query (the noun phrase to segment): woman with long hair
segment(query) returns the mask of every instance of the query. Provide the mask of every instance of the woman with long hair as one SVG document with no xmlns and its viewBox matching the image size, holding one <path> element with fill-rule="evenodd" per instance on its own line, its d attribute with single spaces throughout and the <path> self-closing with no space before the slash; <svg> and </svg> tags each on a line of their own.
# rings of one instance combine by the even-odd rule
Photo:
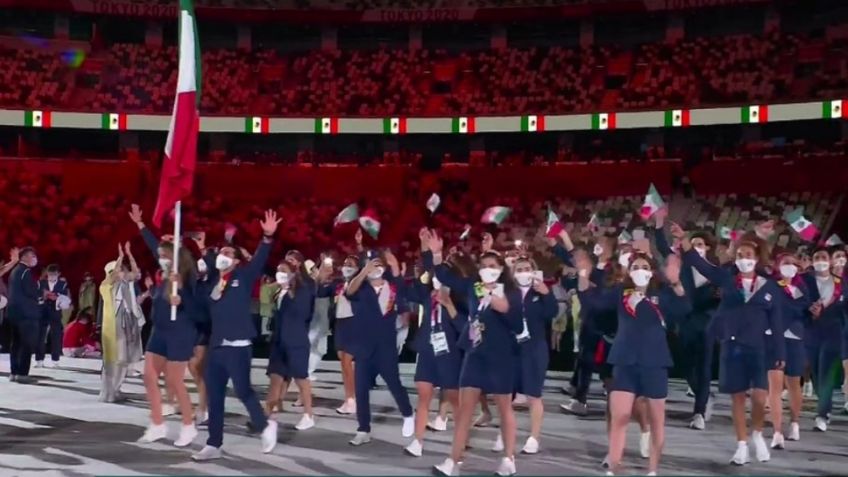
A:
<svg viewBox="0 0 848 477">
<path fill-rule="evenodd" d="M 406 453 L 415 457 L 422 456 L 424 435 L 428 426 L 429 411 L 435 388 L 440 388 L 444 397 L 456 414 L 459 403 L 459 378 L 462 361 L 462 356 L 457 344 L 459 338 L 467 323 L 467 314 L 463 314 L 456 305 L 450 289 L 445 286 L 435 277 L 429 278 L 433 262 L 432 254 L 429 250 L 431 233 L 423 228 L 419 235 L 425 271 L 422 277 L 427 280 L 416 279 L 410 289 L 410 300 L 421 304 L 423 308 L 422 319 L 413 343 L 413 348 L 418 354 L 414 379 L 418 395 L 418 402 L 416 411 L 415 438 L 405 449 Z"/>
<path fill-rule="evenodd" d="M 786 252 L 779 252 L 775 258 L 774 271 L 778 284 L 784 293 L 778 295 L 778 302 L 782 309 L 782 330 L 770 330 L 783 336 L 786 350 L 785 369 L 770 369 L 768 373 L 769 383 L 769 406 L 774 433 L 771 444 L 772 449 L 783 449 L 785 445 L 783 432 L 783 409 L 782 394 L 784 386 L 788 389 L 791 421 L 789 434 L 786 438 L 792 441 L 800 440 L 800 426 L 799 422 L 802 403 L 801 379 L 806 363 L 806 352 L 804 344 L 804 322 L 811 303 L 806 285 L 798 273 L 798 260 L 794 255 Z M 767 341 L 767 363 L 775 362 L 774 349 L 769 345 L 772 341 Z"/>
<path fill-rule="evenodd" d="M 721 345 L 719 391 L 731 396 L 733 420 L 737 443 L 737 448 L 730 462 L 736 465 L 744 465 L 750 462 L 746 416 L 747 394 L 750 390 L 753 431 L 752 437 L 758 461 L 763 462 L 770 460 L 770 452 L 762 434 L 765 420 L 765 408 L 768 392 L 768 370 L 784 368 L 786 352 L 784 339 L 776 333 L 767 334 L 767 330 L 782 330 L 781 308 L 777 303 L 777 294 L 784 293 L 774 281 L 761 275 L 763 268 L 771 262 L 767 243 L 752 233 L 746 233 L 735 246 L 735 267 L 718 267 L 711 264 L 699 255 L 685 231 L 678 224 L 671 224 L 671 235 L 680 242 L 685 265 L 694 267 L 705 277 L 721 289 L 721 301 L 717 314 L 716 333 Z M 773 345 L 773 363 L 767 363 L 766 341 Z"/>
<path fill-rule="evenodd" d="M 512 404 L 512 397 L 518 365 L 515 350 L 517 345 L 516 336 L 523 331 L 521 291 L 516 287 L 506 269 L 506 265 L 499 253 L 490 250 L 481 254 L 478 263 L 478 275 L 480 280 L 473 284 L 467 292 L 469 299 L 469 319 L 467 345 L 459 380 L 459 408 L 455 416 L 455 427 L 452 451 L 449 457 L 435 468 L 436 472 L 443 475 L 453 475 L 458 472 L 468 442 L 474 409 L 482 393 L 492 397 L 498 408 L 500 416 L 500 429 L 504 446 L 503 457 L 496 473 L 500 475 L 514 475 L 516 471 L 514 455 L 515 451 L 516 425 Z M 443 243 L 441 238 L 433 234 L 429 247 L 434 259 L 436 278 L 451 289 L 463 289 L 470 282 L 458 278 L 454 271 L 443 262 Z"/>
<path fill-rule="evenodd" d="M 309 324 L 312 318 L 312 310 L 314 295 L 312 284 L 305 282 L 297 272 L 297 267 L 285 260 L 278 265 L 275 277 L 279 289 L 277 295 L 268 371 L 271 381 L 266 403 L 266 412 L 272 417 L 276 409 L 282 412 L 282 404 L 292 379 L 297 384 L 303 404 L 304 413 L 299 423 L 294 427 L 298 430 L 307 430 L 315 426 L 312 404 L 311 383 L 308 374 L 310 345 L 308 336 Z"/>
<path fill-rule="evenodd" d="M 633 252 L 629 258 L 626 279 L 620 284 L 593 286 L 589 279 L 592 267 L 590 261 L 584 258 L 578 260 L 578 286 L 581 302 L 597 310 L 615 310 L 618 316 L 619 326 L 607 361 L 613 366 L 609 400 L 610 415 L 609 446 L 610 475 L 620 470 L 626 437 L 626 432 L 637 398 L 646 399 L 651 432 L 649 475 L 656 475 L 664 444 L 665 402 L 668 392 L 668 369 L 673 365 L 666 337 L 667 324 L 689 313 L 691 305 L 680 282 L 680 259 L 669 255 L 665 272 L 666 285 L 661 284 L 655 264 L 649 256 L 640 252 Z"/>
</svg>

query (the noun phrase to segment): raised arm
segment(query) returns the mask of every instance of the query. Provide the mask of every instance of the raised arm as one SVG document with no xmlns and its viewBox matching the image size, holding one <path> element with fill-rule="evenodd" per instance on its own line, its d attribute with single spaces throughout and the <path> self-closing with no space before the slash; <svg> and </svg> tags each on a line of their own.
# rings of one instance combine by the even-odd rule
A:
<svg viewBox="0 0 848 477">
<path fill-rule="evenodd" d="M 268 209 L 265 213 L 264 219 L 259 222 L 263 232 L 263 236 L 257 249 L 253 256 L 245 267 L 245 276 L 249 283 L 254 284 L 260 277 L 269 257 L 273 240 L 273 237 L 276 232 L 281 219 L 278 219 L 276 212 Z"/>
<path fill-rule="evenodd" d="M 118 255 L 114 271 L 108 275 L 107 274 L 106 281 L 110 284 L 114 284 L 118 280 L 119 276 L 118 276 L 123 264 L 124 256 L 124 252 L 120 244 L 118 244 Z"/>
<path fill-rule="evenodd" d="M 19 248 L 12 248 L 9 254 L 10 256 L 10 260 L 0 268 L 0 279 L 4 276 L 11 270 L 16 266 L 19 261 Z"/>
<path fill-rule="evenodd" d="M 132 275 L 131 280 L 137 280 L 141 278 L 141 273 L 136 261 L 131 251 L 131 247 L 130 242 L 126 242 L 125 247 L 126 256 L 129 262 L 131 273 Z"/>
<path fill-rule="evenodd" d="M 460 292 L 467 291 L 473 286 L 473 280 L 460 277 L 447 265 L 443 263 L 443 239 L 432 231 L 428 241 L 429 243 L 428 247 L 432 255 L 433 263 L 435 267 L 434 272 L 435 277 L 444 285 L 453 290 L 456 290 Z"/>
<path fill-rule="evenodd" d="M 376 260 L 372 260 L 367 262 L 365 266 L 360 271 L 349 283 L 345 293 L 350 299 L 354 299 L 358 293 L 363 283 L 368 279 L 368 275 L 378 267 L 379 262 Z"/>
<path fill-rule="evenodd" d="M 556 256 L 566 265 L 570 267 L 574 267 L 574 259 L 572 254 L 575 248 L 568 232 L 564 228 L 558 235 L 560 240 L 555 243 L 552 250 L 555 256 Z"/>
<path fill-rule="evenodd" d="M 151 230 L 144 225 L 143 216 L 143 212 L 138 204 L 132 204 L 129 214 L 130 219 L 133 221 L 138 228 L 145 243 L 153 255 L 154 259 L 158 259 L 158 252 L 159 240 Z"/>
<path fill-rule="evenodd" d="M 682 257 L 684 265 L 693 267 L 710 282 L 717 286 L 722 286 L 732 279 L 730 272 L 720 267 L 715 266 L 702 257 L 694 250 L 686 232 L 677 223 L 672 223 L 671 228 L 671 233 L 674 238 L 680 240 L 681 247 L 684 252 Z"/>
</svg>

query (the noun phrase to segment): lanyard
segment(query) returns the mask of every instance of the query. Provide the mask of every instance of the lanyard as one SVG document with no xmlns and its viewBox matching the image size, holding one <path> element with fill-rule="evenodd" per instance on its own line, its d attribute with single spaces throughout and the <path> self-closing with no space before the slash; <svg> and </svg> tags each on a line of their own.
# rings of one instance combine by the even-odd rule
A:
<svg viewBox="0 0 848 477">
<path fill-rule="evenodd" d="M 435 328 L 437 324 L 441 326 L 442 318 L 441 306 L 437 300 L 432 299 L 430 323 L 431 323 L 431 332 Z"/>
<path fill-rule="evenodd" d="M 635 319 L 636 315 L 635 307 L 630 304 L 630 297 L 635 293 L 634 290 L 626 290 L 623 294 L 623 305 L 626 311 Z M 649 305 L 656 313 L 663 327 L 665 327 L 665 321 L 662 313 L 658 306 L 646 295 L 639 301 L 646 301 Z"/>
</svg>

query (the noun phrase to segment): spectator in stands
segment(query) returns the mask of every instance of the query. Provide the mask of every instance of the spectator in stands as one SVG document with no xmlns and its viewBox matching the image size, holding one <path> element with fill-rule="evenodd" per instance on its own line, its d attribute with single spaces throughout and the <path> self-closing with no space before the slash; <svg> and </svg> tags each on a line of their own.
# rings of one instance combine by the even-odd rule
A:
<svg viewBox="0 0 848 477">
<path fill-rule="evenodd" d="M 80 311 L 75 320 L 69 323 L 64 332 L 62 347 L 63 355 L 67 357 L 82 358 L 101 358 L 100 344 L 97 337 L 92 310 L 91 308 L 85 308 Z"/>
</svg>

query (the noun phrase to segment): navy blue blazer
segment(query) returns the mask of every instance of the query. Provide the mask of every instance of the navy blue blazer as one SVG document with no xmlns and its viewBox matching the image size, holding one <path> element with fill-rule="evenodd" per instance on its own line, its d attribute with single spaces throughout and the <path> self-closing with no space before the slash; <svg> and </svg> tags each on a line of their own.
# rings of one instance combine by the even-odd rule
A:
<svg viewBox="0 0 848 477">
<path fill-rule="evenodd" d="M 547 339 L 547 332 L 558 312 L 558 306 L 557 301 L 552 291 L 543 295 L 530 288 L 522 301 L 521 313 L 523 318 L 527 323 L 528 330 L 530 334 L 530 339 L 520 344 L 521 347 L 539 347 L 547 350 L 549 346 L 549 342 Z M 523 323 L 522 328 L 519 333 L 523 332 Z"/>
<path fill-rule="evenodd" d="M 62 311 L 56 309 L 56 300 L 53 300 L 46 298 L 42 298 L 43 310 L 43 318 L 46 320 L 61 320 Z M 70 292 L 68 284 L 64 278 L 60 278 L 52 291 L 56 294 L 70 296 Z M 39 280 L 39 294 L 43 297 L 43 292 L 50 292 L 48 280 Z"/>
<path fill-rule="evenodd" d="M 150 318 L 154 327 L 165 330 L 174 328 L 185 327 L 195 328 L 195 322 L 201 317 L 200 304 L 196 293 L 197 288 L 195 283 L 192 282 L 181 288 L 178 293 L 182 302 L 177 308 L 177 316 L 175 321 L 171 321 L 170 290 L 166 290 L 167 285 L 165 281 L 151 288 L 151 309 Z"/>
<path fill-rule="evenodd" d="M 312 319 L 315 296 L 313 284 L 302 283 L 294 290 L 294 296 L 287 292 L 283 296 L 274 314 L 275 324 L 274 332 L 276 345 L 282 348 L 301 348 L 310 346 L 308 336 L 309 326 Z"/>
<path fill-rule="evenodd" d="M 823 346 L 829 349 L 840 349 L 842 329 L 846 318 L 846 312 L 845 295 L 847 290 L 846 281 L 839 277 L 831 277 L 834 281 L 834 299 L 822 309 L 820 316 L 815 319 L 807 309 L 807 319 L 810 324 L 807 342 L 814 346 Z M 806 273 L 801 276 L 809 292 L 810 304 L 817 302 L 822 299 L 814 273 Z"/>
<path fill-rule="evenodd" d="M 691 302 L 684 296 L 678 296 L 671 287 L 664 285 L 657 289 L 649 289 L 643 299 L 630 311 L 625 303 L 625 294 L 629 294 L 633 290 L 625 290 L 623 285 L 615 285 L 611 287 L 595 287 L 579 293 L 581 304 L 586 303 L 598 310 L 614 311 L 618 318 L 618 329 L 609 354 L 608 363 L 615 365 L 635 365 L 647 367 L 672 367 L 673 363 L 668 344 L 666 332 L 667 328 L 692 311 Z"/>
<path fill-rule="evenodd" d="M 721 289 L 721 300 L 713 327 L 717 338 L 722 342 L 735 342 L 749 347 L 765 355 L 766 339 L 771 340 L 772 347 L 778 360 L 785 361 L 785 342 L 782 335 L 768 330 L 784 330 L 782 322 L 782 307 L 777 304 L 779 293 L 786 293 L 772 280 L 759 275 L 755 276 L 755 282 L 760 284 L 750 299 L 746 302 L 742 293 L 737 284 L 738 274 L 734 273 L 735 268 L 716 267 L 704 259 L 693 249 L 683 254 L 683 264 L 694 267 L 711 282 Z"/>
<path fill-rule="evenodd" d="M 206 296 L 212 325 L 210 341 L 210 346 L 220 346 L 224 340 L 232 341 L 239 340 L 251 340 L 258 335 L 250 313 L 253 288 L 261 276 L 268 259 L 271 248 L 271 239 L 265 238 L 260 243 L 252 258 L 248 263 L 239 266 L 226 277 L 226 285 L 219 300 L 212 299 L 211 294 Z M 211 291 L 217 286 L 221 278 L 217 278 L 211 285 Z"/>
<path fill-rule="evenodd" d="M 778 282 L 778 286 L 785 292 L 777 295 L 781 298 L 778 303 L 781 308 L 783 330 L 779 330 L 778 334 L 781 336 L 788 330 L 800 339 L 805 339 L 805 330 L 809 309 L 813 302 L 810 296 L 809 290 L 804 279 L 795 280 L 790 284 L 797 290 L 794 296 L 783 280 Z"/>
<path fill-rule="evenodd" d="M 397 310 L 402 309 L 406 302 L 406 286 L 402 278 L 394 277 L 385 281 L 385 286 L 391 286 L 394 290 L 395 300 L 388 311 L 384 314 L 381 309 L 376 291 L 366 279 L 355 293 L 346 293 L 352 307 L 355 326 L 358 330 L 355 347 L 354 355 L 367 353 L 381 346 L 396 346 L 396 325 L 398 314 Z"/>
<path fill-rule="evenodd" d="M 458 339 L 467 328 L 468 316 L 457 309 L 457 315 L 451 318 L 447 309 L 443 306 L 439 305 L 441 309 L 441 324 L 437 323 L 434 331 L 432 322 L 433 304 L 430 287 L 414 279 L 408 290 L 408 299 L 412 302 L 419 303 L 423 309 L 421 323 L 417 330 L 411 346 L 417 353 L 426 353 L 433 354 L 433 350 L 429 340 L 432 332 L 444 331 L 450 352 L 456 351 Z"/>
<path fill-rule="evenodd" d="M 700 287 L 695 286 L 695 269 L 691 266 L 686 266 L 681 268 L 680 279 L 687 296 L 692 303 L 692 314 L 701 316 L 710 317 L 714 314 L 720 303 L 716 285 L 709 281 Z M 655 245 L 661 256 L 666 258 L 674 253 L 662 229 L 655 229 Z"/>
<path fill-rule="evenodd" d="M 42 315 L 41 298 L 42 297 L 37 278 L 34 274 L 33 270 L 22 263 L 18 263 L 13 269 L 10 275 L 8 287 L 8 297 L 9 317 L 13 320 L 40 320 Z"/>
</svg>

